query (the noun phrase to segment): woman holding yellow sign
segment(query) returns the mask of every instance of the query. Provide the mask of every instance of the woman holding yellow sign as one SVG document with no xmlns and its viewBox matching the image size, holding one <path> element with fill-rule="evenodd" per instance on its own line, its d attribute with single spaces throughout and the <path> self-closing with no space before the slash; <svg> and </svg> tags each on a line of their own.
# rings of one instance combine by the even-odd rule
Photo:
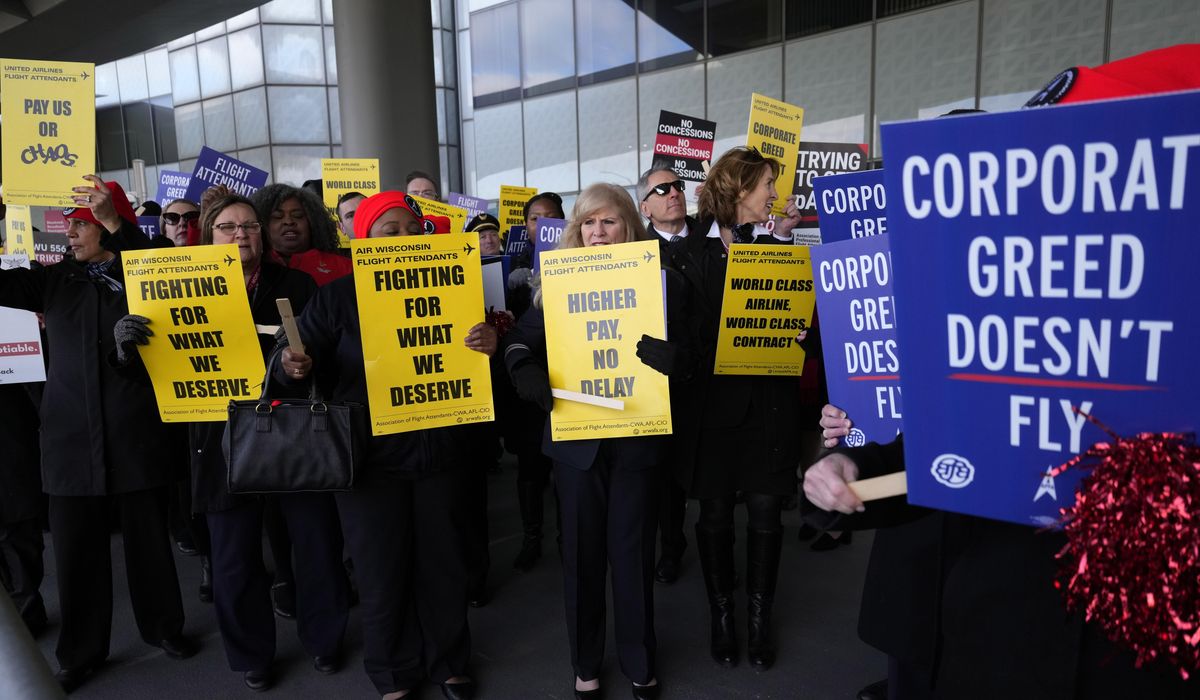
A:
<svg viewBox="0 0 1200 700">
<path fill-rule="evenodd" d="M 353 491 L 336 495 L 343 528 L 359 585 L 366 673 L 385 700 L 405 697 L 426 679 L 441 685 L 443 696 L 456 700 L 474 697 L 474 683 L 469 676 L 470 636 L 467 619 L 467 565 L 465 551 L 468 521 L 463 495 L 478 464 L 480 424 L 420 429 L 369 438 Z M 354 276 L 347 276 L 322 287 L 297 323 L 304 349 L 284 348 L 281 367 L 275 377 L 291 383 L 304 381 L 311 373 L 329 399 L 369 405 L 360 317 Z M 437 225 L 424 216 L 412 196 L 390 190 L 366 198 L 355 212 L 355 238 L 432 235 Z M 496 347 L 496 331 L 484 322 L 471 327 L 463 341 L 466 347 L 491 357 Z"/>
<path fill-rule="evenodd" d="M 553 460 L 555 479 L 561 506 L 562 556 L 567 623 L 577 698 L 599 698 L 599 679 L 604 650 L 606 575 L 611 561 L 615 631 L 621 670 L 633 683 L 634 698 L 658 698 L 660 689 L 656 676 L 656 641 L 653 623 L 653 582 L 657 503 L 665 436 L 642 436 L 543 442 L 543 451 Z M 580 194 L 558 249 L 611 245 L 650 239 L 628 193 L 614 184 L 593 184 Z M 533 304 L 507 338 L 505 360 L 518 395 L 550 413 L 553 403 L 546 359 L 547 342 L 541 285 L 537 283 Z M 644 336 L 637 344 L 637 358 L 654 370 L 673 377 L 687 374 L 691 365 L 686 345 Z M 668 269 L 668 304 L 681 302 L 683 283 Z M 685 328 L 672 323 L 670 338 L 686 338 Z M 683 309 L 670 308 L 666 317 L 671 321 L 684 318 Z"/>
</svg>

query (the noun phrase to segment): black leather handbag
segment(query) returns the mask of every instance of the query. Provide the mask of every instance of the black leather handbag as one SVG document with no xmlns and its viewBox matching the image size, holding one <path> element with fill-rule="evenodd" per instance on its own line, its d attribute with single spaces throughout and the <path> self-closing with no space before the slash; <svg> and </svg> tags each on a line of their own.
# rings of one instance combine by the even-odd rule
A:
<svg viewBox="0 0 1200 700">
<path fill-rule="evenodd" d="M 282 345 L 272 353 L 264 379 L 262 395 L 256 400 L 230 401 L 222 448 L 228 468 L 228 489 L 231 494 L 253 494 L 348 491 L 353 487 L 356 467 L 366 440 L 364 406 L 354 402 L 332 403 L 324 400 L 311 376 L 308 399 L 269 399 L 267 395 L 273 371 L 282 353 Z"/>
</svg>

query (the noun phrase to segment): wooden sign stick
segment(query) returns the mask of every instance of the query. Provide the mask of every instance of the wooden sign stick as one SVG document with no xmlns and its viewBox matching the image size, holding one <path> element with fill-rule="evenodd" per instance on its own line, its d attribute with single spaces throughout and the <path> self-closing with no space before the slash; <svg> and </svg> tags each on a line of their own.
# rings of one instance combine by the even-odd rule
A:
<svg viewBox="0 0 1200 700">
<path fill-rule="evenodd" d="M 282 322 L 290 348 L 294 352 L 304 354 L 304 348 L 289 299 L 285 298 L 276 299 L 276 304 L 281 316 Z"/>
<path fill-rule="evenodd" d="M 907 494 L 906 472 L 901 471 L 890 474 L 848 483 L 847 485 L 851 490 L 863 502 Z"/>
</svg>

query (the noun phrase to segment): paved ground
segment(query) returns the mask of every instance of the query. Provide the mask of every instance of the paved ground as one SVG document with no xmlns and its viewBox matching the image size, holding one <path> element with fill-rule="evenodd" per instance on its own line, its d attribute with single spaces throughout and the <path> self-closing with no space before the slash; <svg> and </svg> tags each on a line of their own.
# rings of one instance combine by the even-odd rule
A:
<svg viewBox="0 0 1200 700">
<path fill-rule="evenodd" d="M 656 585 L 656 615 L 659 644 L 659 675 L 666 699 L 699 700 L 735 698 L 849 700 L 860 687 L 886 675 L 885 657 L 858 641 L 855 631 L 862 576 L 871 539 L 863 535 L 851 545 L 829 553 L 814 553 L 795 539 L 798 521 L 795 511 L 784 514 L 787 528 L 775 616 L 780 658 L 772 671 L 758 674 L 744 663 L 731 671 L 716 666 L 707 655 L 707 603 L 693 546 L 685 553 L 683 575 L 674 586 Z M 299 646 L 292 621 L 277 620 L 279 683 L 267 695 L 254 694 L 242 685 L 241 675 L 229 671 L 210 607 L 199 602 L 194 592 L 200 569 L 198 557 L 178 558 L 187 616 L 186 631 L 202 640 L 203 650 L 189 661 L 175 661 L 141 642 L 134 627 L 123 574 L 119 538 L 114 538 L 115 614 L 110 664 L 72 697 L 87 699 L 139 700 L 241 698 L 377 698 L 361 667 L 361 637 L 357 617 L 352 611 L 347 637 L 349 657 L 345 668 L 333 677 L 315 673 Z M 510 564 L 520 545 L 520 525 L 515 496 L 515 464 L 506 461 L 504 473 L 490 476 L 492 544 L 492 603 L 471 613 L 474 654 L 473 669 L 483 698 L 516 699 L 569 699 L 573 688 L 562 607 L 560 562 L 551 542 L 538 566 L 527 575 L 514 571 Z M 47 551 L 47 577 L 44 588 L 52 626 L 38 642 L 52 669 L 57 626 L 57 591 L 52 559 Z M 608 698 L 630 697 L 611 647 L 602 681 L 609 689 Z M 441 698 L 439 690 L 430 685 L 413 697 Z M 744 598 L 738 597 L 738 620 L 744 636 Z M 695 509 L 690 509 L 686 529 L 690 538 Z M 739 541 L 738 569 L 745 569 Z M 554 523 L 548 498 L 548 522 Z"/>
</svg>

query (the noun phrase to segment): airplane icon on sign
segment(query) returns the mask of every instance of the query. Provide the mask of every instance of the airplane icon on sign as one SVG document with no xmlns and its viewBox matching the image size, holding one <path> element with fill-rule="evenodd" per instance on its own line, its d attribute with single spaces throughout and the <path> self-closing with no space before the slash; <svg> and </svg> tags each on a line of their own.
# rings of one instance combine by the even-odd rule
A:
<svg viewBox="0 0 1200 700">
<path fill-rule="evenodd" d="M 655 257 L 651 252 L 647 251 L 644 255 L 644 258 L 646 262 L 651 262 Z"/>
<path fill-rule="evenodd" d="M 227 254 L 224 259 L 226 263 L 228 267 L 230 265 L 236 260 Z"/>
<path fill-rule="evenodd" d="M 469 255 L 475 250 L 469 243 L 466 243 L 463 249 L 466 254 Z"/>
</svg>

